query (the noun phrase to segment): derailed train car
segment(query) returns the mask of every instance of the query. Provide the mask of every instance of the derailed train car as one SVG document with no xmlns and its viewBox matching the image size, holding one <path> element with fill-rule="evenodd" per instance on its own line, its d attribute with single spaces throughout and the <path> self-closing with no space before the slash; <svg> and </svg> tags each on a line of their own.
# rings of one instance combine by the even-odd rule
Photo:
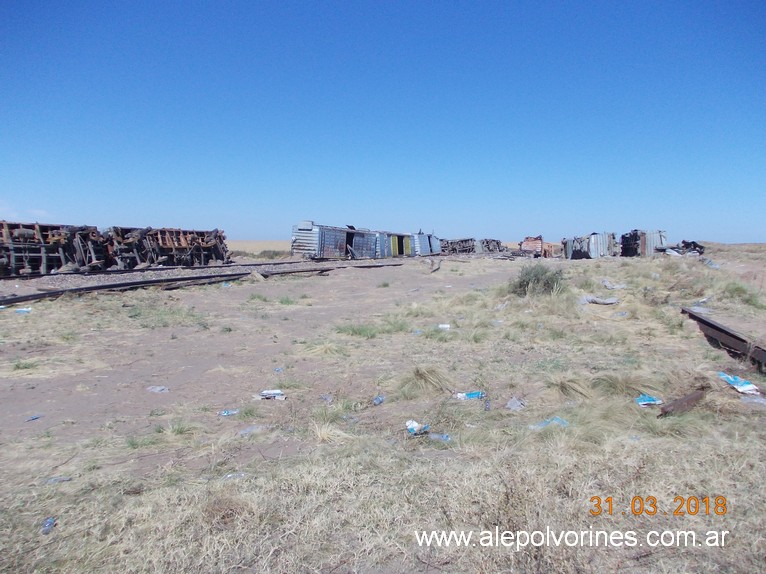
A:
<svg viewBox="0 0 766 574">
<path fill-rule="evenodd" d="M 19 223 L 0 221 L 0 276 L 45 274 L 61 270 L 74 271 L 103 269 L 107 262 L 104 238 L 95 226 L 75 226 L 32 223 Z"/>
<path fill-rule="evenodd" d="M 665 231 L 655 231 L 633 230 L 621 236 L 621 257 L 652 257 L 658 254 L 660 248 L 667 246 L 667 239 Z"/>
<path fill-rule="evenodd" d="M 620 256 L 620 244 L 617 240 L 614 232 L 594 233 L 585 236 L 570 238 L 566 238 L 561 241 L 565 259 L 595 259 L 608 256 Z"/>
<path fill-rule="evenodd" d="M 440 253 L 439 239 L 432 235 L 420 233 L 414 234 L 358 229 L 353 226 L 339 227 L 317 224 L 307 219 L 292 227 L 291 253 L 310 259 L 376 259 L 405 256 L 431 255 Z"/>
<path fill-rule="evenodd" d="M 154 229 L 150 227 L 142 228 L 112 227 L 107 231 L 106 240 L 110 261 L 119 269 L 132 269 L 141 265 L 194 266 L 204 266 L 216 262 L 227 263 L 231 260 L 225 242 L 225 233 L 216 229 L 209 231 L 188 230 L 165 228 Z"/>
<path fill-rule="evenodd" d="M 126 270 L 154 265 L 194 266 L 231 262 L 225 242 L 225 233 L 216 229 L 209 231 L 199 231 L 163 228 L 162 229 L 113 227 L 103 233 L 93 226 L 77 226 L 31 223 L 17 223 L 2 221 L 0 225 L 0 276 L 24 276 L 66 272 L 71 273 L 101 271 L 113 269 Z"/>
<path fill-rule="evenodd" d="M 444 255 L 459 254 L 470 254 L 497 253 L 506 251 L 507 249 L 500 240 L 490 239 L 461 238 L 463 239 L 441 239 L 441 252 Z"/>
</svg>

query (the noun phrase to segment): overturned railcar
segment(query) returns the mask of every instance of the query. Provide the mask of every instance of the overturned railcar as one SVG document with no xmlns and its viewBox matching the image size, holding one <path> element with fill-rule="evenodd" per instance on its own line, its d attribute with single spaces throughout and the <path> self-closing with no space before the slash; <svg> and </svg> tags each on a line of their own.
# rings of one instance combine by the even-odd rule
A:
<svg viewBox="0 0 766 574">
<path fill-rule="evenodd" d="M 595 259 L 608 256 L 620 256 L 620 244 L 616 239 L 616 234 L 611 232 L 595 233 L 581 237 L 567 238 L 562 240 L 562 246 L 565 259 Z"/>
<path fill-rule="evenodd" d="M 307 220 L 293 226 L 291 246 L 291 254 L 311 259 L 348 259 L 375 258 L 378 248 L 379 234 L 365 229 L 357 229 L 353 226 L 338 227 L 316 224 L 312 221 Z"/>
<path fill-rule="evenodd" d="M 441 240 L 432 234 L 427 234 L 420 232 L 412 236 L 416 255 L 422 256 L 437 255 L 441 253 Z"/>
<path fill-rule="evenodd" d="M 626 257 L 654 257 L 657 253 L 657 249 L 667 245 L 666 231 L 653 231 L 633 230 L 621 236 L 621 256 Z"/>
<path fill-rule="evenodd" d="M 102 236 L 95 226 L 76 226 L 34 223 L 17 223 L 0 221 L 0 276 L 45 274 L 55 272 L 72 272 L 103 269 L 108 264 Z"/>
<path fill-rule="evenodd" d="M 171 266 L 204 266 L 213 263 L 230 263 L 230 258 L 224 232 L 217 229 L 210 231 L 188 230 L 165 228 L 155 229 L 151 228 L 113 227 L 106 232 L 106 243 L 110 260 L 117 269 L 133 269 L 139 266 L 164 265 Z"/>
<path fill-rule="evenodd" d="M 489 239 L 463 238 L 461 239 L 441 239 L 441 252 L 443 255 L 458 254 L 471 254 L 496 253 L 506 251 L 506 248 L 499 239 Z"/>
<path fill-rule="evenodd" d="M 433 235 L 421 233 L 413 234 L 382 231 L 372 231 L 368 229 L 358 229 L 353 226 L 339 227 L 315 224 L 313 221 L 307 220 L 293 226 L 291 254 L 311 259 L 362 259 L 373 258 L 378 259 L 394 257 L 438 254 L 440 250 L 440 240 Z"/>
<path fill-rule="evenodd" d="M 177 229 L 161 229 L 112 227 L 104 234 L 93 226 L 78 226 L 31 223 L 14 223 L 2 221 L 0 225 L 0 276 L 11 276 L 40 275 L 58 272 L 70 273 L 100 271 L 112 269 L 130 269 L 158 264 L 185 266 L 207 265 L 213 262 L 226 263 L 230 261 L 224 233 L 218 230 L 206 231 L 193 231 Z"/>
</svg>

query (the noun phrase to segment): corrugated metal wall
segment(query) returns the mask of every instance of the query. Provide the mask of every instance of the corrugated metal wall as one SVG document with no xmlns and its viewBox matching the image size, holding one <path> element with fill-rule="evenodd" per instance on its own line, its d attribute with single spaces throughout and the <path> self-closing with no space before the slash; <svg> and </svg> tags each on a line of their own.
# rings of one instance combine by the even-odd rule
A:
<svg viewBox="0 0 766 574">
<path fill-rule="evenodd" d="M 588 236 L 588 253 L 592 259 L 595 259 L 601 257 L 617 255 L 619 252 L 616 247 L 615 233 L 605 232 L 602 233 L 594 233 Z"/>
<path fill-rule="evenodd" d="M 657 254 L 656 247 L 661 247 L 666 245 L 667 240 L 665 231 L 652 231 L 648 232 L 641 230 L 633 230 L 630 232 L 622 235 L 621 242 L 621 255 L 628 257 L 633 256 L 652 257 Z"/>
<path fill-rule="evenodd" d="M 641 255 L 647 257 L 652 257 L 658 254 L 655 248 L 665 246 L 667 242 L 665 231 L 652 231 L 644 233 L 644 238 L 642 242 L 642 250 Z"/>
<path fill-rule="evenodd" d="M 377 237 L 376 233 L 355 231 L 354 233 L 352 247 L 355 253 L 355 256 L 361 258 L 376 258 Z"/>
<path fill-rule="evenodd" d="M 413 235 L 414 250 L 416 255 L 424 256 L 441 253 L 441 251 L 439 239 L 429 234 L 419 233 Z"/>
<path fill-rule="evenodd" d="M 310 221 L 304 221 L 293 227 L 291 249 L 292 255 L 300 255 L 306 257 L 317 257 L 319 250 L 319 228 Z"/>
</svg>

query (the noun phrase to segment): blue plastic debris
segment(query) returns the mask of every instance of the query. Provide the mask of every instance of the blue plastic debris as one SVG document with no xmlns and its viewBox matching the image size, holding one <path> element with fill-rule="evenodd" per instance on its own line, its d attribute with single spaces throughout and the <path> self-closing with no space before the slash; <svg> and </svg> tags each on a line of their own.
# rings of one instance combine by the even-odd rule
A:
<svg viewBox="0 0 766 574">
<path fill-rule="evenodd" d="M 421 424 L 413 420 L 407 420 L 406 425 L 407 429 L 410 435 L 414 436 L 418 436 L 423 435 L 429 431 L 431 425 L 425 424 Z"/>
<path fill-rule="evenodd" d="M 49 534 L 53 529 L 56 526 L 57 522 L 55 517 L 49 517 L 44 520 L 41 530 L 41 533 L 45 535 Z"/>
<path fill-rule="evenodd" d="M 226 409 L 219 412 L 219 415 L 222 416 L 226 417 L 236 415 L 239 413 L 239 409 Z"/>
<path fill-rule="evenodd" d="M 429 439 L 438 441 L 443 442 L 449 442 L 452 440 L 451 439 L 450 435 L 446 434 L 436 433 L 429 432 L 428 435 Z"/>
<path fill-rule="evenodd" d="M 556 424 L 561 426 L 565 428 L 569 426 L 569 423 L 565 420 L 557 416 L 551 418 L 529 426 L 530 430 L 539 430 L 544 428 L 552 424 Z"/>
<path fill-rule="evenodd" d="M 25 422 L 35 421 L 36 420 L 40 419 L 43 415 L 33 415 L 26 419 Z"/>
<path fill-rule="evenodd" d="M 729 375 L 719 371 L 718 376 L 725 381 L 737 391 L 744 394 L 760 394 L 760 390 L 754 384 L 735 375 Z"/>
<path fill-rule="evenodd" d="M 654 406 L 663 404 L 663 400 L 644 393 L 643 392 L 640 396 L 634 399 L 637 404 L 642 407 Z"/>
<path fill-rule="evenodd" d="M 459 392 L 453 393 L 453 397 L 459 400 L 474 400 L 483 399 L 486 397 L 486 393 L 482 391 L 473 391 L 469 392 Z"/>
</svg>

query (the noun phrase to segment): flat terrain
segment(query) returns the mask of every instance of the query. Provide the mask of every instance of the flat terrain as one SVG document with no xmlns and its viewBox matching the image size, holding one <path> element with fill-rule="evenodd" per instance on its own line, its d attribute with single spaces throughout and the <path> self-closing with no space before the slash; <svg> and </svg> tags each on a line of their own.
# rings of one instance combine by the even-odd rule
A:
<svg viewBox="0 0 766 574">
<path fill-rule="evenodd" d="M 766 245 L 715 246 L 705 254 L 721 267 L 717 270 L 692 257 L 541 262 L 563 279 L 551 294 L 514 294 L 512 283 L 533 261 L 483 258 L 447 258 L 408 260 L 402 266 L 259 278 L 169 292 L 153 289 L 122 293 L 100 293 L 32 303 L 30 313 L 0 312 L 0 571 L 18 572 L 762 572 L 766 554 L 765 405 L 746 402 L 717 376 L 718 371 L 739 375 L 766 389 L 766 379 L 745 362 L 711 346 L 679 307 L 695 305 L 757 337 L 766 332 Z M 707 532 L 729 531 L 722 546 L 571 546 L 481 547 L 478 533 L 501 531 L 634 531 L 641 544 L 649 531 L 695 531 L 703 544 Z M 707 389 L 703 399 L 686 413 L 657 419 L 658 408 L 638 408 L 633 398 L 647 392 L 668 402 L 700 387 Z M 416 531 L 474 531 L 474 546 L 418 546 Z M 448 442 L 409 436 L 404 425 L 411 418 L 451 437 Z M 229 242 L 229 248 L 249 253 L 289 249 L 289 242 L 265 246 Z M 450 391 L 485 391 L 490 402 L 456 400 Z M 592 497 L 612 498 L 613 510 L 594 517 Z M 283 389 L 287 401 L 253 400 L 266 389 Z M 619 298 L 615 306 L 581 303 L 583 295 Z M 58 521 L 48 536 L 39 531 L 49 515 Z M 556 416 L 569 425 L 531 428 Z M 688 498 L 708 499 L 708 507 L 684 506 Z M 520 411 L 505 407 L 514 397 L 526 405 Z"/>
</svg>

